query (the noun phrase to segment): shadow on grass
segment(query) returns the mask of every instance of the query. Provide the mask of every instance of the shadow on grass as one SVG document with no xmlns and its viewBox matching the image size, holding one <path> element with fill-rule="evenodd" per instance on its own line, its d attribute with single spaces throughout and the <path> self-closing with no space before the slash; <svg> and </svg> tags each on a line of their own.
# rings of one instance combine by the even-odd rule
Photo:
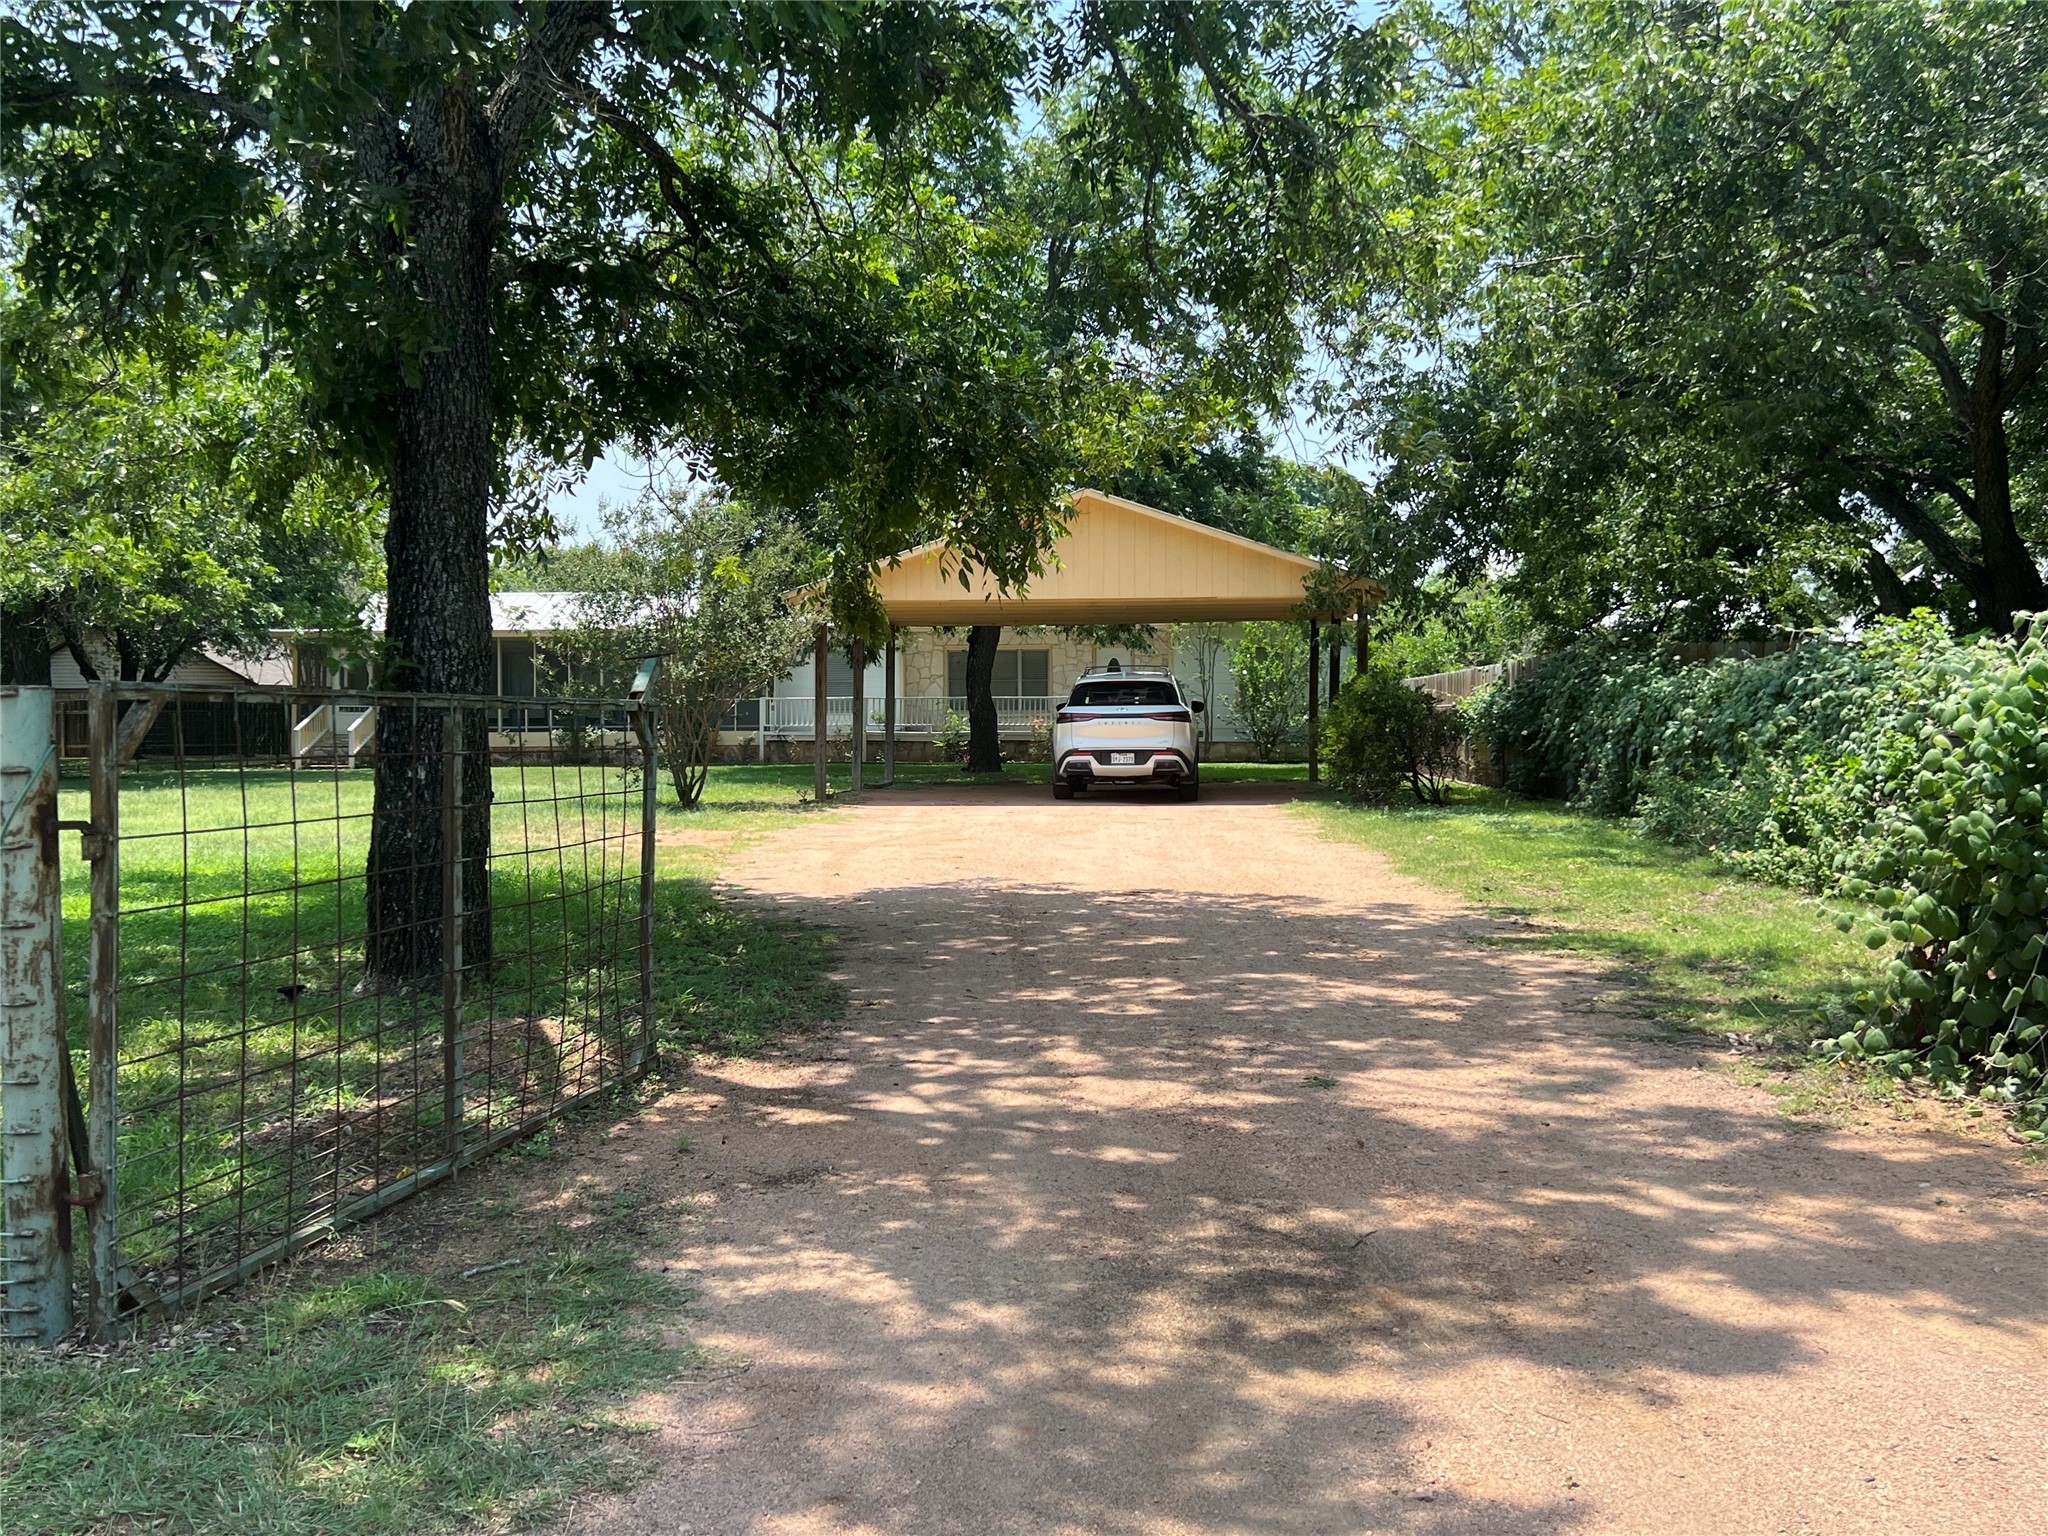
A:
<svg viewBox="0 0 2048 1536">
<path fill-rule="evenodd" d="M 1611 962 L 1633 1001 L 1675 1027 L 1749 1034 L 1778 1049 L 1805 1050 L 1818 1033 L 1835 1034 L 1856 993 L 1875 979 L 1870 952 L 1834 927 L 1832 912 L 1811 896 L 1745 879 L 1704 856 L 1636 836 L 1623 826 L 1550 804 L 1462 788 L 1450 808 L 1362 808 L 1324 800 L 1309 810 L 1328 835 L 1381 851 L 1403 873 L 1450 890 L 1521 926 L 1492 940 L 1505 947 L 1572 951 Z"/>
</svg>

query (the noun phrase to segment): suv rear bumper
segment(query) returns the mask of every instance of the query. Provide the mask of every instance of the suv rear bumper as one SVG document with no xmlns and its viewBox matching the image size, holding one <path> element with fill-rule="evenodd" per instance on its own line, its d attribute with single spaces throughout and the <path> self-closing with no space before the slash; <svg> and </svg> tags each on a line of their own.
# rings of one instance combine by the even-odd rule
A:
<svg viewBox="0 0 2048 1536">
<path fill-rule="evenodd" d="M 1191 779 L 1197 771 L 1193 762 L 1177 749 L 1136 749 L 1114 749 L 1128 754 L 1135 760 L 1127 764 L 1111 763 L 1113 749 L 1074 749 L 1062 754 L 1058 764 L 1057 773 L 1072 778 L 1110 780 Z"/>
</svg>

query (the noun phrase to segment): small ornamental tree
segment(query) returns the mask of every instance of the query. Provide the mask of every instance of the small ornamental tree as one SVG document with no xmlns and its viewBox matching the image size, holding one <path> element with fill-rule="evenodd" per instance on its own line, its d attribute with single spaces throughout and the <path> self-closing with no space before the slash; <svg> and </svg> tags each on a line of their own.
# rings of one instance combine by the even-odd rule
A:
<svg viewBox="0 0 2048 1536">
<path fill-rule="evenodd" d="M 1421 804 L 1446 805 L 1449 786 L 1456 775 L 1466 730 L 1462 713 L 1428 693 L 1408 686 L 1385 667 L 1374 667 L 1348 681 L 1332 704 L 1322 733 L 1332 781 L 1346 795 L 1369 804 L 1388 804 L 1405 786 Z"/>
<path fill-rule="evenodd" d="M 743 502 L 658 495 L 608 521 L 619 547 L 598 552 L 590 559 L 593 588 L 583 599 L 579 650 L 602 662 L 607 675 L 628 676 L 637 658 L 656 655 L 661 661 L 653 696 L 659 748 L 681 806 L 692 809 L 700 804 L 721 722 L 741 700 L 757 695 L 789 666 L 809 633 L 808 622 L 793 611 L 785 595 L 798 579 L 802 549 L 790 525 L 766 520 Z"/>
<path fill-rule="evenodd" d="M 1283 749 L 1300 743 L 1306 722 L 1307 647 L 1297 625 L 1278 623 L 1248 623 L 1231 656 L 1238 722 L 1249 735 L 1259 760 L 1277 760 Z"/>
</svg>

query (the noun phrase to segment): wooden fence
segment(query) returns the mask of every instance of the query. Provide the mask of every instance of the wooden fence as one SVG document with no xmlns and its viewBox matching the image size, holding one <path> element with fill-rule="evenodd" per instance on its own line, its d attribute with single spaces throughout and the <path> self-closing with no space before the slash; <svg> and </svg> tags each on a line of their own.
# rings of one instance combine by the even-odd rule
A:
<svg viewBox="0 0 2048 1536">
<path fill-rule="evenodd" d="M 1403 680 L 1410 686 L 1447 700 L 1462 700 L 1497 684 L 1514 685 L 1534 675 L 1548 659 L 1548 654 L 1412 677 Z M 1684 666 L 1729 657 L 1751 657 L 1785 652 L 1797 647 L 1796 637 L 1755 641 L 1685 642 L 1671 645 L 1668 652 Z M 1461 751 L 1460 776 L 1471 782 L 1497 787 L 1503 780 L 1502 766 L 1494 761 L 1489 743 L 1468 738 Z"/>
</svg>

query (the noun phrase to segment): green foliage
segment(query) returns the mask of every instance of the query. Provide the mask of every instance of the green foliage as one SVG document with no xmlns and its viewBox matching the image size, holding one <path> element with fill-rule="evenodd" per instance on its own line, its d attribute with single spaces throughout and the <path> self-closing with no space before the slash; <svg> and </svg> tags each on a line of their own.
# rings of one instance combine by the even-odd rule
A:
<svg viewBox="0 0 2048 1536">
<path fill-rule="evenodd" d="M 1479 707 L 1479 724 L 1516 788 L 1561 790 L 1592 811 L 1635 816 L 1644 831 L 1706 849 L 1746 872 L 1875 905 L 1883 923 L 1867 935 L 1872 948 L 1899 946 L 1883 985 L 1862 998 L 1869 1023 L 1840 1033 L 1831 1047 L 2015 1103 L 2048 1108 L 2047 987 L 2039 984 L 2048 898 L 2048 843 L 2040 788 L 2048 776 L 2048 653 L 2040 637 L 1955 639 L 1931 616 L 1877 626 L 1862 641 L 1684 668 L 1663 655 L 1630 656 L 1615 642 L 1591 643 L 1550 659 L 1533 678 L 1490 694 Z"/>
<path fill-rule="evenodd" d="M 971 741 L 971 728 L 967 717 L 960 712 L 948 709 L 941 725 L 934 735 L 934 750 L 938 760 L 948 763 L 965 762 Z"/>
<path fill-rule="evenodd" d="M 1418 4 L 1403 13 L 1420 41 L 1392 145 L 1412 238 L 1394 311 L 1359 331 L 1352 385 L 1370 406 L 1395 501 L 1455 534 L 1454 545 L 1511 554 L 1514 584 L 1558 636 L 1623 613 L 1683 639 L 1928 607 L 1996 629 L 2043 601 L 2044 319 L 2048 319 L 2048 209 L 2033 169 L 2048 160 L 2048 35 L 2031 0 L 1951 5 L 1932 0 L 1777 0 L 1675 6 L 1659 0 L 1565 0 L 1542 6 Z"/>
<path fill-rule="evenodd" d="M 1466 729 L 1461 710 L 1403 682 L 1388 668 L 1376 665 L 1347 681 L 1332 704 L 1323 724 L 1323 745 L 1333 785 L 1348 797 L 1369 804 L 1386 805 L 1405 787 L 1419 803 L 1443 805 L 1458 767 Z"/>
<path fill-rule="evenodd" d="M 640 657 L 660 657 L 654 700 L 661 752 L 682 806 L 694 807 L 703 793 L 721 722 L 739 701 L 760 694 L 791 664 L 810 627 L 785 598 L 804 560 L 795 531 L 786 521 L 765 517 L 742 503 L 702 496 L 657 495 L 608 521 L 616 546 L 583 554 L 573 563 L 589 566 L 576 645 L 613 678 L 629 676 Z"/>
<path fill-rule="evenodd" d="M 1306 723 L 1307 645 L 1298 625 L 1260 622 L 1246 624 L 1230 658 L 1237 721 L 1250 737 L 1256 754 L 1263 760 L 1271 760 L 1302 741 Z"/>
<path fill-rule="evenodd" d="M 8 288 L 0 300 L 9 343 L 38 346 L 37 376 L 17 377 L 18 393 L 6 403 L 10 444 L 0 475 L 0 608 L 32 616 L 97 674 L 155 682 L 201 646 L 255 656 L 272 649 L 271 628 L 286 625 L 334 631 L 357 629 L 382 523 L 382 502 L 367 477 L 338 463 L 309 419 L 304 399 L 290 374 L 266 369 L 252 345 L 188 332 L 175 363 L 135 353 L 109 355 Z"/>
<path fill-rule="evenodd" d="M 1398 677 L 1415 677 L 1493 663 L 1525 653 L 1534 630 L 1525 605 L 1496 579 L 1485 577 L 1461 584 L 1434 575 L 1424 578 L 1411 593 L 1375 612 L 1371 623 L 1370 660 L 1388 667 Z"/>
</svg>

